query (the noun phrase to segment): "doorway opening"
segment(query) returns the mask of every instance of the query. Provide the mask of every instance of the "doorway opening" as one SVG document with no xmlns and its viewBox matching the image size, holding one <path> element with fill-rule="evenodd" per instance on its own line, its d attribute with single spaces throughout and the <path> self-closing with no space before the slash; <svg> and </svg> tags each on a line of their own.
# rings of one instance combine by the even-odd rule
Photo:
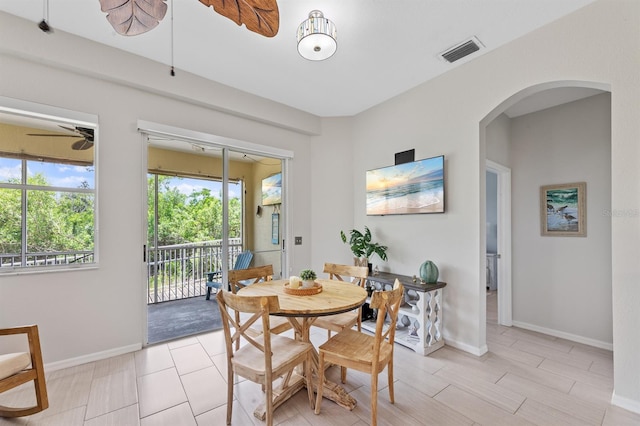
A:
<svg viewBox="0 0 640 426">
<path fill-rule="evenodd" d="M 594 284 L 591 292 L 580 291 L 591 282 L 607 282 L 610 278 L 611 263 L 604 260 L 610 255 L 607 244 L 611 230 L 610 219 L 600 214 L 588 223 L 591 234 L 588 239 L 550 237 L 541 235 L 539 229 L 546 218 L 540 198 L 540 188 L 549 183 L 577 181 L 589 181 L 591 206 L 606 208 L 610 200 L 610 142 L 610 111 L 609 88 L 597 83 L 569 81 L 556 81 L 533 86 L 516 93 L 492 110 L 480 123 L 480 146 L 483 153 L 480 179 L 485 186 L 488 171 L 496 173 L 499 181 L 501 175 L 500 164 L 492 164 L 486 159 L 490 158 L 514 168 L 513 190 L 501 191 L 513 198 L 513 225 L 503 229 L 513 229 L 513 257 L 508 261 L 500 246 L 497 251 L 497 309 L 498 325 L 510 325 L 602 348 L 611 348 L 610 307 L 610 292 L 603 286 Z M 597 274 L 584 272 L 585 256 L 591 256 L 591 263 L 598 263 Z M 599 329 L 584 326 L 595 311 L 602 320 Z M 577 307 L 569 310 L 557 303 L 547 303 L 550 294 L 554 302 L 570 299 Z M 504 272 L 513 270 L 512 293 L 507 296 L 503 290 L 509 289 Z M 479 296 L 485 298 L 486 277 L 482 275 Z M 482 236 L 489 238 L 486 219 L 480 223 Z M 539 279 L 539 265 L 554 265 L 545 269 L 544 279 Z M 489 313 L 481 309 L 480 323 L 486 324 Z M 482 247 L 481 262 L 485 264 L 487 247 Z M 505 311 L 503 301 L 509 301 L 513 312 Z M 591 156 L 576 158 L 577 152 L 589 152 Z M 498 247 L 501 241 L 498 225 Z"/>
<path fill-rule="evenodd" d="M 221 327 L 215 293 L 220 288 L 226 288 L 227 271 L 238 265 L 238 259 L 250 259 L 249 267 L 273 264 L 275 278 L 279 278 L 283 269 L 284 250 L 282 242 L 284 232 L 283 197 L 263 206 L 263 180 L 276 175 L 282 176 L 285 159 L 199 140 L 145 133 L 147 160 L 147 229 L 146 266 L 147 342 L 150 344 L 214 330 Z M 277 183 L 282 195 L 282 178 Z"/>
<path fill-rule="evenodd" d="M 486 165 L 486 279 L 487 301 L 486 318 L 488 322 L 506 326 L 512 326 L 511 286 L 511 169 L 497 163 L 487 160 Z"/>
</svg>

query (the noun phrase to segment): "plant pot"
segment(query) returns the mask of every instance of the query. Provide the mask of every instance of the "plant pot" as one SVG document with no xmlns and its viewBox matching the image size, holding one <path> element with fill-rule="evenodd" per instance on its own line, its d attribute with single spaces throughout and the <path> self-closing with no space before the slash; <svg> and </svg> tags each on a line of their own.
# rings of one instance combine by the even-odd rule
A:
<svg viewBox="0 0 640 426">
<path fill-rule="evenodd" d="M 314 286 L 315 284 L 314 280 L 303 280 L 302 283 L 302 288 L 310 288 Z"/>
<path fill-rule="evenodd" d="M 360 258 L 356 257 L 354 257 L 354 265 L 357 266 L 368 266 L 369 270 L 369 273 L 371 273 L 371 263 L 368 262 L 368 258 L 364 257 Z"/>
</svg>

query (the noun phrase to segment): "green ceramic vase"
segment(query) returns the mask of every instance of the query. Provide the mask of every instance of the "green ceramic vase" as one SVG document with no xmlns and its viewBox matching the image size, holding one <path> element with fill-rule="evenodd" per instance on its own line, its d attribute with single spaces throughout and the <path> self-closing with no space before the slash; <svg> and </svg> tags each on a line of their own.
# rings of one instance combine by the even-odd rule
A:
<svg viewBox="0 0 640 426">
<path fill-rule="evenodd" d="M 431 261 L 427 259 L 420 267 L 419 274 L 422 280 L 427 283 L 436 283 L 439 276 L 439 272 L 437 266 Z"/>
</svg>

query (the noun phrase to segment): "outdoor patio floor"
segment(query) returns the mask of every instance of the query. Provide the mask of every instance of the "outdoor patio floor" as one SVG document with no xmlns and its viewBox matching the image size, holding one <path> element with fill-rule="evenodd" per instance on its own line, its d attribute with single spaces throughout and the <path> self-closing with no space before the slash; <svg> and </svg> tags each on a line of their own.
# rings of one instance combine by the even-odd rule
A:
<svg viewBox="0 0 640 426">
<path fill-rule="evenodd" d="M 168 341 L 183 337 L 221 329 L 222 325 L 218 306 L 214 293 L 210 300 L 206 300 L 205 296 L 201 296 L 152 304 L 147 306 L 148 317 L 147 321 L 148 329 L 148 343 L 151 344 Z"/>
</svg>

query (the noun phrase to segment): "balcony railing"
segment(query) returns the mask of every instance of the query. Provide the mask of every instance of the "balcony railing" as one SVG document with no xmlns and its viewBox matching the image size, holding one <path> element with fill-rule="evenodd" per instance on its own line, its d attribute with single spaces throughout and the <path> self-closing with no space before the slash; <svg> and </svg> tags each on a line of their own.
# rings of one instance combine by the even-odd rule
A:
<svg viewBox="0 0 640 426">
<path fill-rule="evenodd" d="M 158 247 L 157 249 L 150 247 L 147 254 L 148 274 L 148 304 L 199 296 L 206 294 L 207 272 L 222 270 L 222 244 L 220 240 L 184 244 Z M 229 249 L 227 254 L 229 265 L 233 265 L 238 254 L 243 251 L 241 239 L 229 239 Z"/>
<path fill-rule="evenodd" d="M 148 304 L 199 296 L 206 294 L 207 272 L 222 270 L 222 240 L 166 246 L 148 248 L 147 255 L 147 290 Z M 69 252 L 56 252 L 28 253 L 25 258 L 26 266 L 34 266 L 68 265 L 82 263 L 93 263 L 95 254 L 91 251 L 71 251 Z M 19 267 L 23 266 L 21 253 L 6 253 L 0 255 L 0 268 Z M 229 239 L 228 254 L 228 265 L 234 265 L 236 258 L 243 250 L 241 238 Z"/>
<path fill-rule="evenodd" d="M 84 263 L 94 263 L 94 255 L 93 251 L 70 251 L 68 252 L 33 252 L 25 254 L 24 265 L 21 253 L 8 253 L 0 254 L 0 267 L 4 268 L 19 267 L 25 266 L 30 267 L 39 266 L 66 265 Z"/>
</svg>

